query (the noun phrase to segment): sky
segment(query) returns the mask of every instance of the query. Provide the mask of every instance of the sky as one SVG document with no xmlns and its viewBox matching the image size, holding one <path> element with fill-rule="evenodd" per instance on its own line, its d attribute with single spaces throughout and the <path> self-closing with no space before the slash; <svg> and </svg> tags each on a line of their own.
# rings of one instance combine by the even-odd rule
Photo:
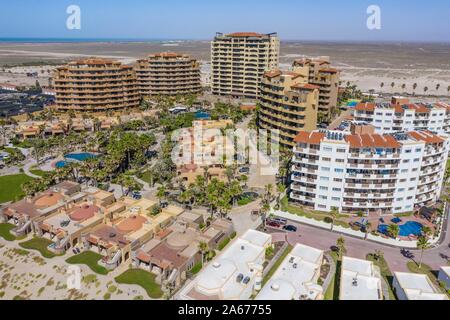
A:
<svg viewBox="0 0 450 320">
<path fill-rule="evenodd" d="M 0 38 L 84 38 L 149 39 L 190 39 L 209 40 L 218 32 L 230 33 L 237 31 L 248 31 L 265 33 L 278 32 L 282 40 L 383 41 L 428 42 L 450 42 L 450 0 L 269 0 L 94 0 L 0 0 Z M 66 26 L 67 15 L 66 10 L 69 5 L 78 5 L 81 10 L 81 30 L 68 30 Z M 381 12 L 381 30 L 368 30 L 366 23 L 369 16 L 366 11 L 371 4 L 379 5 Z"/>
</svg>

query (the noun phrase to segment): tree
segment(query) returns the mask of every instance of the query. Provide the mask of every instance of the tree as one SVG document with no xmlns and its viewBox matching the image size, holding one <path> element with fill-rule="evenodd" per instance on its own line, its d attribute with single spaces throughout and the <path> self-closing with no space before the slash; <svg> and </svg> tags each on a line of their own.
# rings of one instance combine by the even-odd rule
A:
<svg viewBox="0 0 450 320">
<path fill-rule="evenodd" d="M 432 229 L 430 227 L 426 226 L 425 225 L 422 229 L 422 234 L 423 236 L 429 238 L 427 237 L 431 236 L 432 232 Z"/>
<path fill-rule="evenodd" d="M 339 215 L 339 209 L 336 207 L 331 207 L 330 215 L 331 215 L 332 220 L 331 227 L 331 231 L 333 231 L 335 221 Z"/>
<path fill-rule="evenodd" d="M 281 195 L 282 194 L 286 191 L 286 186 L 284 184 L 280 183 L 277 186 L 278 195 L 277 196 L 277 206 L 279 206 L 280 205 Z"/>
<path fill-rule="evenodd" d="M 427 238 L 423 236 L 420 236 L 418 239 L 417 244 L 417 248 L 421 250 L 421 253 L 419 261 L 419 269 L 421 269 L 422 265 L 423 254 L 425 250 L 429 248 L 429 242 Z"/>
<path fill-rule="evenodd" d="M 345 240 L 342 236 L 337 239 L 336 246 L 338 249 L 338 259 L 341 260 L 343 255 L 345 252 L 346 251 L 345 246 Z"/>
<path fill-rule="evenodd" d="M 428 87 L 426 85 L 424 88 L 424 92 L 425 94 L 428 90 Z"/>
<path fill-rule="evenodd" d="M 383 88 L 384 86 L 384 82 L 381 82 L 380 84 L 380 88 Z"/>
<path fill-rule="evenodd" d="M 204 241 L 200 241 L 198 245 L 198 248 L 201 253 L 202 259 L 201 257 L 202 265 L 204 264 L 204 259 L 205 255 L 209 250 L 208 244 L 205 242 Z"/>
<path fill-rule="evenodd" d="M 391 84 L 392 90 L 395 86 L 395 82 L 392 82 Z"/>
<path fill-rule="evenodd" d="M 167 186 L 163 185 L 159 187 L 157 191 L 156 196 L 159 200 L 160 204 L 164 198 L 165 200 L 167 189 L 166 191 L 166 187 Z"/>
<path fill-rule="evenodd" d="M 399 226 L 396 224 L 390 224 L 388 227 L 387 231 L 390 236 L 395 239 L 396 238 L 398 237 L 400 230 Z"/>
<path fill-rule="evenodd" d="M 240 177 L 240 181 L 244 183 L 244 188 L 246 189 L 247 187 L 248 177 L 247 175 L 243 175 L 241 176 Z"/>
</svg>

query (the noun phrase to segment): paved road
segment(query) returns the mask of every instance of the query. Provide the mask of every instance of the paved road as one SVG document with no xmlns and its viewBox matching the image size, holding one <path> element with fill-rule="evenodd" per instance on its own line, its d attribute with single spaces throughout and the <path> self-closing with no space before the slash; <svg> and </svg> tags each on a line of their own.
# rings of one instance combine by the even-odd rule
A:
<svg viewBox="0 0 450 320">
<path fill-rule="evenodd" d="M 392 272 L 399 271 L 408 271 L 406 263 L 412 261 L 400 255 L 400 249 L 344 235 L 343 236 L 345 240 L 345 246 L 347 250 L 346 255 L 357 258 L 364 259 L 368 253 L 373 253 L 377 249 L 382 251 L 387 262 Z M 298 231 L 294 233 L 275 232 L 274 239 L 282 240 L 285 235 L 288 241 L 292 246 L 297 243 L 301 243 L 324 250 L 330 250 L 331 246 L 335 245 L 337 240 L 341 235 L 327 230 L 292 222 L 291 224 L 298 226 Z M 445 239 L 439 247 L 429 250 L 424 253 L 423 262 L 430 266 L 435 270 L 447 264 L 446 260 L 439 255 L 443 254 L 450 257 L 450 249 L 449 245 L 450 239 L 450 224 L 447 224 L 447 231 L 445 235 Z M 412 250 L 417 260 L 420 255 L 420 251 Z"/>
</svg>

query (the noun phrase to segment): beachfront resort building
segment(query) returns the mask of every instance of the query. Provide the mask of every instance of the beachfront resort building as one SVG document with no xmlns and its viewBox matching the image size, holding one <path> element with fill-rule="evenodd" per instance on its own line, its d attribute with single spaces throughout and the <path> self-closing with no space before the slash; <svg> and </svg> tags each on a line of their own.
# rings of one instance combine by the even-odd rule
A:
<svg viewBox="0 0 450 320">
<path fill-rule="evenodd" d="M 156 235 L 160 231 L 174 221 L 176 217 L 184 211 L 182 208 L 170 205 L 162 209 L 153 201 L 144 198 L 138 201 L 131 198 L 124 198 L 120 201 L 125 204 L 126 210 L 121 212 L 117 215 L 112 215 L 102 223 L 93 228 L 83 236 L 83 244 L 84 248 L 102 255 L 102 259 L 98 263 L 108 269 L 114 269 L 124 262 L 131 261 L 131 256 L 132 250 L 136 250 Z"/>
<path fill-rule="evenodd" d="M 265 251 L 272 243 L 272 239 L 271 235 L 250 229 L 240 237 L 236 239 L 231 243 L 210 263 L 190 282 L 180 290 L 177 295 L 177 299 L 184 300 L 248 300 L 255 291 L 255 287 L 261 286 L 262 280 L 263 264 L 265 260 Z"/>
<path fill-rule="evenodd" d="M 258 121 L 260 129 L 275 130 L 279 130 L 279 138 L 282 145 L 292 148 L 295 144 L 294 139 L 298 133 L 303 130 L 308 131 L 316 130 L 319 93 L 319 86 L 308 84 L 308 77 L 298 73 L 275 70 L 264 73 L 260 86 L 259 103 L 260 107 L 258 115 Z"/>
<path fill-rule="evenodd" d="M 355 121 L 364 122 L 371 125 L 375 128 L 375 132 L 380 134 L 404 131 L 421 130 L 428 130 L 437 134 L 450 133 L 450 105 L 442 102 L 431 104 L 420 103 L 414 104 L 409 103 L 401 104 L 393 101 L 392 103 L 361 103 L 355 106 L 353 113 L 353 117 Z"/>
<path fill-rule="evenodd" d="M 373 262 L 349 257 L 343 257 L 341 266 L 340 287 L 339 300 L 383 300 L 382 282 L 379 267 L 375 266 Z"/>
<path fill-rule="evenodd" d="M 140 96 L 137 87 L 136 73 L 131 66 L 126 66 L 117 61 L 105 59 L 93 58 L 89 59 L 74 61 L 56 69 L 53 77 L 54 89 L 56 93 L 56 103 L 50 107 L 59 110 L 92 111 L 122 110 L 124 109 L 138 107 L 140 102 Z"/>
<path fill-rule="evenodd" d="M 267 34 L 263 34 L 251 32 L 239 32 L 230 34 L 217 33 L 211 44 L 211 81 L 212 93 L 216 95 L 255 99 L 259 96 L 259 86 L 264 72 L 278 68 L 280 44 L 279 39 L 276 33 Z"/>
<path fill-rule="evenodd" d="M 323 288 L 317 283 L 320 276 L 321 267 L 323 262 L 323 251 L 318 249 L 301 244 L 297 244 L 286 257 L 273 275 L 258 294 L 256 300 L 323 300 Z"/>
<path fill-rule="evenodd" d="M 100 207 L 105 207 L 114 201 L 113 195 L 95 188 L 85 188 L 76 182 L 64 181 L 54 186 L 43 192 L 39 193 L 33 197 L 27 197 L 4 207 L 0 212 L 0 218 L 5 222 L 11 223 L 17 226 L 11 232 L 17 236 L 21 236 L 33 232 L 40 235 L 41 227 L 43 221 L 64 212 L 67 212 L 74 217 L 73 221 L 82 220 L 92 213 L 96 213 L 100 211 Z M 55 225 L 55 230 L 61 226 Z"/>
<path fill-rule="evenodd" d="M 306 59 L 295 60 L 292 65 L 293 71 L 307 77 L 308 83 L 319 87 L 319 91 L 318 112 L 322 114 L 326 118 L 331 119 L 337 107 L 339 84 L 339 70 L 331 66 L 331 63 L 328 58 L 324 57 L 322 58 L 314 59 L 304 58 Z"/>
<path fill-rule="evenodd" d="M 138 60 L 134 67 L 137 78 L 137 85 L 141 96 L 146 98 L 161 95 L 169 95 L 171 96 L 202 93 L 201 80 L 200 65 L 198 61 L 188 55 L 169 52 L 152 54 L 145 58 Z"/>
<path fill-rule="evenodd" d="M 441 292 L 432 282 L 427 275 L 423 274 L 412 273 L 394 272 L 393 287 L 398 299 L 401 300 L 448 300 L 447 295 Z"/>
<path fill-rule="evenodd" d="M 292 182 L 290 188 L 290 200 L 300 205 L 313 208 L 319 211 L 330 211 L 332 207 L 338 208 L 340 212 L 355 213 L 361 212 L 365 213 L 372 212 L 383 214 L 410 212 L 422 206 L 432 205 L 439 199 L 449 150 L 449 142 L 447 136 L 440 136 L 427 131 L 415 131 L 390 135 L 368 134 L 358 134 L 324 130 L 311 132 L 301 131 L 295 139 L 296 145 L 294 149 Z"/>
<path fill-rule="evenodd" d="M 202 215 L 191 212 L 185 212 L 178 216 L 175 222 L 166 228 L 160 231 L 148 242 L 137 250 L 134 255 L 134 266 L 138 267 L 155 274 L 157 283 L 179 287 L 182 282 L 187 278 L 188 274 L 197 264 L 202 262 L 202 255 L 200 249 L 200 243 L 205 243 L 209 250 L 214 250 L 223 239 L 230 237 L 234 230 L 232 222 L 225 219 L 217 219 L 212 221 L 207 228 L 205 226 L 205 221 Z"/>
</svg>

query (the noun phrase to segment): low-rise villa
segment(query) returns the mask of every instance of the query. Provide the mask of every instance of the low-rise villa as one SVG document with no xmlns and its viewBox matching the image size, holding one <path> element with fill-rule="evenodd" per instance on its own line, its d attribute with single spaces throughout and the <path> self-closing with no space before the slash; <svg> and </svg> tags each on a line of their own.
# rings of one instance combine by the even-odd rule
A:
<svg viewBox="0 0 450 320">
<path fill-rule="evenodd" d="M 320 276 L 320 271 L 323 261 L 323 251 L 301 244 L 297 244 L 285 259 L 272 277 L 262 289 L 255 300 L 323 300 L 323 288 L 317 283 Z"/>
<path fill-rule="evenodd" d="M 11 231 L 12 233 L 18 236 L 27 234 L 33 231 L 37 231 L 39 222 L 55 213 L 60 209 L 83 200 L 84 196 L 85 198 L 87 194 L 81 191 L 81 185 L 74 182 L 66 181 L 58 184 L 46 191 L 38 194 L 33 197 L 27 197 L 17 202 L 11 204 L 2 209 L 0 213 L 0 217 L 3 221 L 15 224 L 17 227 Z"/>
<path fill-rule="evenodd" d="M 176 298 L 182 300 L 248 300 L 255 291 L 255 285 L 262 283 L 263 264 L 265 260 L 265 251 L 272 243 L 272 235 L 250 229 L 243 235 L 235 240 L 218 256 L 201 271 L 196 278 L 181 289 Z"/>
<path fill-rule="evenodd" d="M 383 293 L 381 283 L 381 277 L 379 268 L 375 266 L 373 262 L 349 257 L 343 257 L 341 269 L 340 288 L 340 295 L 339 293 L 340 300 L 383 300 Z"/>
<path fill-rule="evenodd" d="M 135 263 L 138 267 L 156 274 L 158 283 L 172 283 L 177 287 L 187 276 L 187 272 L 191 270 L 197 263 L 201 261 L 201 256 L 199 246 L 201 242 L 207 244 L 210 250 L 214 250 L 223 238 L 230 236 L 234 229 L 230 221 L 223 219 L 218 219 L 213 222 L 205 229 L 201 230 L 196 223 L 200 218 L 203 222 L 203 216 L 190 212 L 185 212 L 177 218 L 173 224 L 157 233 L 154 238 L 136 251 L 135 259 Z M 186 217 L 187 213 L 189 216 L 189 220 L 194 222 L 187 222 Z"/>
<path fill-rule="evenodd" d="M 119 200 L 125 203 L 127 210 L 111 217 L 91 230 L 84 238 L 84 247 L 102 255 L 103 257 L 101 264 L 110 269 L 114 269 L 122 263 L 130 260 L 132 250 L 135 250 L 154 237 L 156 233 L 160 231 L 165 227 L 173 222 L 175 218 L 183 212 L 183 209 L 175 206 L 169 206 L 155 214 L 153 210 L 157 203 L 147 199 L 136 200 L 129 198 Z"/>
<path fill-rule="evenodd" d="M 448 300 L 447 295 L 443 293 L 438 289 L 434 285 L 427 275 L 423 274 L 409 273 L 399 272 L 395 272 L 394 277 L 393 284 L 394 290 L 399 300 Z"/>
</svg>

